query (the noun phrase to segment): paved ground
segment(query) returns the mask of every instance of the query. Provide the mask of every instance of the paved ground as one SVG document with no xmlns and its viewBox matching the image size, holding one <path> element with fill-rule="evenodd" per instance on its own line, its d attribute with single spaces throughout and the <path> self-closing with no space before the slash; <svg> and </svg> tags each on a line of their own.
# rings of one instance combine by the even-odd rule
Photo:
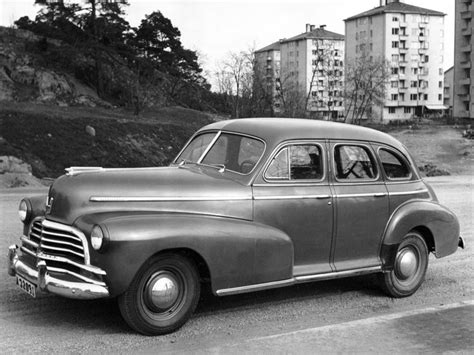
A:
<svg viewBox="0 0 474 355">
<path fill-rule="evenodd" d="M 0 269 L 0 353 L 112 353 L 147 353 L 152 352 L 191 353 L 354 353 L 437 353 L 448 352 L 473 353 L 474 247 L 473 176 L 452 176 L 429 179 L 441 202 L 453 210 L 460 219 L 461 230 L 468 247 L 446 258 L 438 259 L 431 256 L 425 283 L 413 296 L 402 299 L 392 299 L 383 294 L 372 277 L 361 277 L 319 282 L 237 296 L 217 297 L 205 293 L 201 299 L 195 314 L 185 326 L 176 333 L 159 337 L 144 337 L 131 331 L 121 318 L 114 300 L 85 302 L 66 299 L 42 293 L 35 299 L 18 290 L 13 279 Z M 6 251 L 9 244 L 17 243 L 21 227 L 17 214 L 17 206 L 22 196 L 42 191 L 14 190 L 0 190 L 0 266 L 6 264 Z"/>
<path fill-rule="evenodd" d="M 422 353 L 436 353 L 455 352 L 470 353 L 474 352 L 474 301 L 465 302 L 398 313 L 348 322 L 262 337 L 252 338 L 242 342 L 229 342 L 225 344 L 200 344 L 191 349 L 182 345 L 159 349 L 162 353 L 203 354 L 238 354 L 242 353 L 259 354 L 283 354 L 292 353 L 299 354 L 322 353 L 389 353 L 393 354 Z"/>
</svg>

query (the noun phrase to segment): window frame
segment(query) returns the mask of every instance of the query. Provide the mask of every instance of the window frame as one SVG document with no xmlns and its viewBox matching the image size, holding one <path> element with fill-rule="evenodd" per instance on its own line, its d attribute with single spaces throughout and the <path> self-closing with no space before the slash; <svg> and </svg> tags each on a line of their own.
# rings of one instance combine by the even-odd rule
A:
<svg viewBox="0 0 474 355">
<path fill-rule="evenodd" d="M 273 151 L 270 155 L 263 169 L 262 178 L 266 183 L 275 184 L 288 184 L 297 185 L 304 184 L 321 183 L 326 181 L 327 177 L 327 155 L 325 147 L 326 146 L 325 142 L 308 140 L 303 140 L 301 141 L 290 141 L 284 142 L 278 145 Z M 311 145 L 318 146 L 321 152 L 322 169 L 323 173 L 321 179 L 291 179 L 291 155 L 288 151 L 288 179 L 283 179 L 268 177 L 267 172 L 272 162 L 277 155 L 284 149 L 296 145 Z"/>
<path fill-rule="evenodd" d="M 398 150 L 394 148 L 383 145 L 384 146 L 378 146 L 376 151 L 377 153 L 378 164 L 379 164 L 384 177 L 385 181 L 390 182 L 407 181 L 411 181 L 414 175 L 413 172 L 413 167 L 409 159 L 402 153 Z M 392 178 L 387 175 L 384 168 L 380 154 L 380 150 L 384 150 L 401 159 L 405 163 L 408 168 L 409 172 L 409 176 L 400 178 Z"/>
<path fill-rule="evenodd" d="M 381 176 L 380 169 L 380 164 L 378 159 L 374 153 L 370 143 L 364 143 L 358 142 L 349 141 L 345 142 L 334 142 L 331 151 L 331 155 L 330 155 L 332 171 L 332 176 L 335 182 L 343 184 L 361 184 L 374 183 L 380 181 Z M 355 146 L 365 148 L 369 155 L 369 158 L 372 158 L 372 162 L 376 169 L 376 174 L 374 178 L 368 179 L 361 179 L 357 180 L 353 179 L 339 179 L 336 174 L 337 170 L 335 158 L 335 151 L 338 146 Z"/>
</svg>

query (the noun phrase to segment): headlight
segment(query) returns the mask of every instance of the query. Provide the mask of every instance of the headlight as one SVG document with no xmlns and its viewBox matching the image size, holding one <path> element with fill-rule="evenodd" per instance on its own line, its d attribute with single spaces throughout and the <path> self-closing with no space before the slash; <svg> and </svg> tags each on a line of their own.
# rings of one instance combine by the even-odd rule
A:
<svg viewBox="0 0 474 355">
<path fill-rule="evenodd" d="M 91 244 L 94 249 L 97 250 L 101 249 L 104 243 L 104 233 L 101 227 L 97 225 L 93 227 L 91 234 Z"/>
<path fill-rule="evenodd" d="M 22 222 L 26 222 L 30 217 L 31 215 L 31 209 L 30 204 L 26 201 L 28 200 L 22 199 L 19 206 L 18 212 L 20 219 Z"/>
</svg>

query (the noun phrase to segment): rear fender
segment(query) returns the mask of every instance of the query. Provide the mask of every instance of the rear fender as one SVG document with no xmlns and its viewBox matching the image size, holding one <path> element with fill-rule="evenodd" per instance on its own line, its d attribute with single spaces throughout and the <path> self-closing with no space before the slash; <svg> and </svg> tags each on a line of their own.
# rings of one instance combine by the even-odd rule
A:
<svg viewBox="0 0 474 355">
<path fill-rule="evenodd" d="M 451 254 L 455 252 L 458 246 L 460 230 L 459 223 L 456 216 L 450 210 L 436 202 L 423 200 L 411 200 L 400 206 L 394 211 L 385 230 L 381 250 L 381 257 L 384 267 L 391 267 L 393 264 L 393 258 L 399 244 L 407 233 L 412 230 L 418 228 L 424 228 L 428 229 L 433 237 L 434 245 L 434 253 L 437 258 L 443 257 Z"/>
<path fill-rule="evenodd" d="M 264 225 L 242 220 L 211 216 L 176 214 L 154 214 L 111 216 L 106 213 L 81 217 L 75 224 L 88 235 L 94 224 L 100 224 L 109 236 L 103 251 L 97 252 L 91 248 L 91 264 L 106 270 L 112 296 L 117 295 L 126 290 L 136 273 L 146 260 L 158 253 L 172 249 L 190 250 L 198 254 L 205 262 L 209 270 L 213 292 L 223 289 L 292 278 L 293 264 L 293 246 L 289 237 L 280 230 Z"/>
</svg>

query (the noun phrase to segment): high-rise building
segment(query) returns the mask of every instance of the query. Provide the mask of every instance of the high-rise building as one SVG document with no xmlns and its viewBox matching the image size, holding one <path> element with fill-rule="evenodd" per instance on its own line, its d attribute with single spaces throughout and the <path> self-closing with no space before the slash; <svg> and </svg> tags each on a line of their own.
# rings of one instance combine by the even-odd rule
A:
<svg viewBox="0 0 474 355">
<path fill-rule="evenodd" d="M 455 5 L 455 42 L 454 67 L 453 117 L 457 118 L 474 118 L 474 51 L 472 47 L 473 23 L 472 19 L 473 15 L 472 10 L 472 0 L 456 0 Z"/>
<path fill-rule="evenodd" d="M 443 103 L 443 91 L 444 13 L 407 4 L 397 0 L 380 0 L 380 6 L 351 17 L 345 20 L 346 43 L 345 51 L 346 67 L 364 55 L 370 60 L 380 60 L 385 59 L 389 64 L 389 77 L 386 84 L 385 97 L 380 103 L 373 105 L 365 114 L 365 118 L 369 118 L 375 121 L 387 123 L 392 120 L 404 120 L 425 115 L 432 112 L 441 112 L 445 107 Z"/>
<path fill-rule="evenodd" d="M 343 116 L 344 112 L 343 94 L 344 68 L 344 36 L 327 30 L 322 26 L 317 27 L 307 24 L 304 32 L 296 36 L 274 43 L 255 52 L 257 63 L 265 63 L 268 71 L 268 78 L 275 81 L 275 96 L 274 107 L 276 113 L 282 113 L 290 116 L 299 115 L 305 115 L 312 118 L 333 119 Z M 279 65 L 273 60 L 279 56 Z M 279 67 L 279 71 L 272 69 Z"/>
</svg>

